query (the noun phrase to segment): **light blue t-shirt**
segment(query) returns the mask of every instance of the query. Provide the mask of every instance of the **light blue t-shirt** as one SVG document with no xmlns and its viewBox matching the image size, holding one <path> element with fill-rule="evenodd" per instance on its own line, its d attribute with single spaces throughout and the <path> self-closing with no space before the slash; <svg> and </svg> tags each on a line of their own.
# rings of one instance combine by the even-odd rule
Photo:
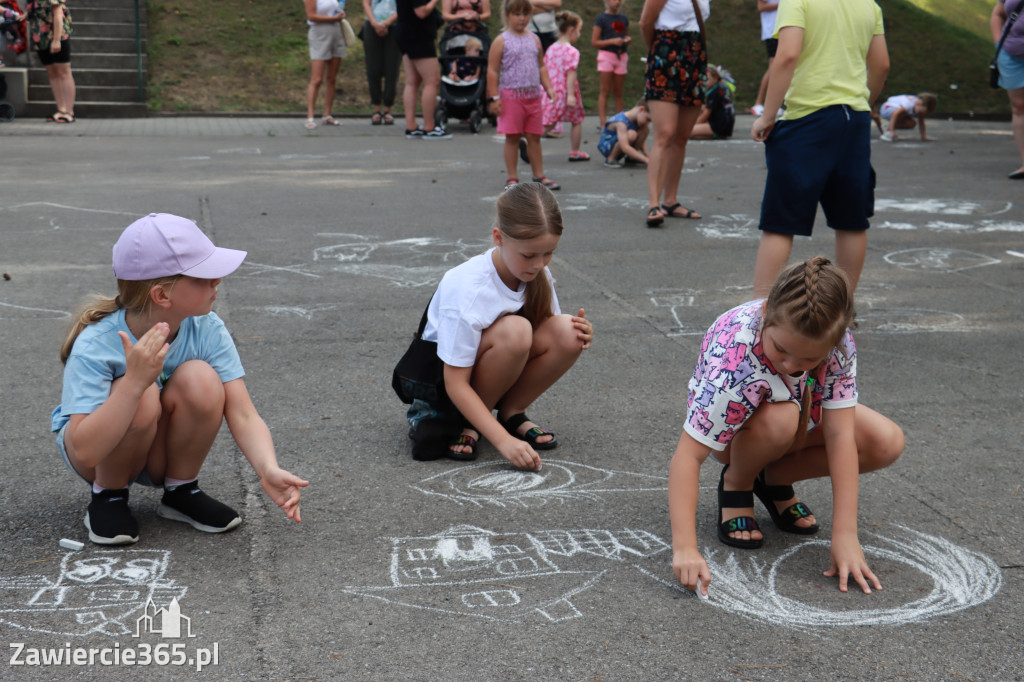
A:
<svg viewBox="0 0 1024 682">
<path fill-rule="evenodd" d="M 63 377 L 62 403 L 52 413 L 52 431 L 57 432 L 65 425 L 73 414 L 91 414 L 109 398 L 112 381 L 126 374 L 126 360 L 124 350 L 118 331 L 126 332 L 133 343 L 138 343 L 126 325 L 124 308 L 85 328 L 76 340 L 66 364 Z M 214 312 L 202 316 L 185 318 L 165 357 L 163 371 L 157 382 L 161 388 L 172 376 L 176 368 L 189 360 L 202 360 L 212 367 L 224 383 L 244 376 L 244 371 L 235 345 L 222 320 Z"/>
</svg>

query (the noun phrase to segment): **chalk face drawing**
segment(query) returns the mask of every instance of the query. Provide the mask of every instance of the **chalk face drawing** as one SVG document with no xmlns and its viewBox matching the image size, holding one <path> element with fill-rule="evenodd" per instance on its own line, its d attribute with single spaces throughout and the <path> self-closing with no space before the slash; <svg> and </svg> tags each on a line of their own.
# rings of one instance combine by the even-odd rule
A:
<svg viewBox="0 0 1024 682">
<path fill-rule="evenodd" d="M 571 598 L 597 583 L 611 567 L 669 552 L 671 546 L 649 532 L 634 530 L 547 530 L 517 533 L 499 533 L 468 525 L 457 525 L 435 535 L 386 538 L 391 546 L 390 584 L 379 586 L 346 586 L 341 591 L 414 608 L 509 622 L 538 617 L 545 622 L 557 622 L 583 617 Z"/>
<path fill-rule="evenodd" d="M 157 605 L 169 605 L 173 599 L 182 599 L 188 588 L 166 577 L 170 556 L 168 550 L 125 550 L 112 551 L 69 552 L 61 559 L 59 576 L 55 580 L 39 575 L 0 578 L 0 623 L 24 630 L 71 637 L 98 634 L 113 636 L 131 635 L 138 617 L 150 601 Z"/>
<path fill-rule="evenodd" d="M 555 501 L 562 503 L 575 500 L 599 500 L 609 494 L 667 490 L 667 477 L 613 471 L 566 461 L 546 459 L 540 472 L 529 472 L 513 469 L 503 462 L 489 462 L 461 467 L 429 477 L 411 487 L 426 494 L 438 496 L 461 505 L 470 504 L 480 507 L 485 505 L 531 507 Z"/>
<path fill-rule="evenodd" d="M 987 556 L 961 547 L 941 538 L 895 524 L 892 537 L 871 533 L 888 546 L 862 545 L 865 555 L 887 559 L 917 570 L 933 581 L 931 592 L 920 599 L 893 608 L 838 611 L 819 608 L 777 593 L 777 582 L 788 561 L 805 561 L 798 555 L 813 547 L 822 547 L 827 554 L 829 543 L 823 540 L 813 540 L 794 546 L 767 565 L 753 556 L 738 560 L 735 553 L 712 549 L 705 555 L 712 577 L 708 603 L 712 605 L 753 620 L 804 630 L 830 626 L 895 625 L 920 621 L 947 615 L 979 605 L 993 598 L 1002 587 L 1002 575 L 998 565 Z"/>
<path fill-rule="evenodd" d="M 903 269 L 930 272 L 957 272 L 975 268 L 999 264 L 1000 260 L 978 253 L 959 249 L 931 248 L 926 247 L 896 251 L 884 256 L 884 260 Z"/>
<path fill-rule="evenodd" d="M 482 240 L 463 240 L 449 241 L 432 237 L 413 238 L 387 241 L 379 241 L 374 238 L 356 234 L 338 233 L 328 233 L 319 236 L 342 241 L 331 245 L 314 249 L 314 261 L 332 263 L 334 271 L 383 278 L 400 287 L 436 286 L 441 277 L 448 269 L 484 251 L 489 243 Z"/>
</svg>

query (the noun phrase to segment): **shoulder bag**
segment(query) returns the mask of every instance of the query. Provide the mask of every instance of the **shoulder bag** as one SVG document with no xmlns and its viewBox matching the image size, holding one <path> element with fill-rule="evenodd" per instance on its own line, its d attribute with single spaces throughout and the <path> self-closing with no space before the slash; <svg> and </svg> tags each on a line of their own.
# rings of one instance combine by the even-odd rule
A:
<svg viewBox="0 0 1024 682">
<path fill-rule="evenodd" d="M 420 400 L 437 407 L 450 406 L 450 400 L 447 395 L 444 384 L 444 362 L 437 357 L 437 343 L 423 340 L 422 336 L 427 320 L 427 309 L 425 309 L 417 331 L 410 345 L 393 370 L 392 388 L 403 403 L 410 404 L 415 400 Z"/>
</svg>

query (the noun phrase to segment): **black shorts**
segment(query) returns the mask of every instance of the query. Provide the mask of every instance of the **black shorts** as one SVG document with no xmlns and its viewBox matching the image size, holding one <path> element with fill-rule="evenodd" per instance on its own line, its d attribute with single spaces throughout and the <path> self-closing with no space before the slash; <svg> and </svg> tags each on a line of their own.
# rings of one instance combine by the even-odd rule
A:
<svg viewBox="0 0 1024 682">
<path fill-rule="evenodd" d="M 765 45 L 768 58 L 772 59 L 776 56 L 778 45 L 778 39 L 774 38 L 770 38 L 763 41 Z"/>
<path fill-rule="evenodd" d="M 396 26 L 395 39 L 401 53 L 413 60 L 424 59 L 433 59 L 437 57 L 435 45 L 436 41 L 436 31 L 422 22 L 417 22 L 407 25 L 400 22 Z"/>
<path fill-rule="evenodd" d="M 61 40 L 61 50 L 57 53 L 51 53 L 49 49 L 36 51 L 41 63 L 45 66 L 60 63 L 69 63 L 71 55 L 70 39 Z"/>
</svg>

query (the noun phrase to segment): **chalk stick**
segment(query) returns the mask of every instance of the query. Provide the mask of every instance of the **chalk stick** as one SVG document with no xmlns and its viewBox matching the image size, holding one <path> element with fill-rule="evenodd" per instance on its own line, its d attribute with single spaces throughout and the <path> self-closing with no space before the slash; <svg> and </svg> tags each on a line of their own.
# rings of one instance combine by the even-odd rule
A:
<svg viewBox="0 0 1024 682">
<path fill-rule="evenodd" d="M 84 543 L 70 539 L 63 538 L 59 541 L 59 545 L 64 548 L 77 551 L 84 549 Z"/>
</svg>

